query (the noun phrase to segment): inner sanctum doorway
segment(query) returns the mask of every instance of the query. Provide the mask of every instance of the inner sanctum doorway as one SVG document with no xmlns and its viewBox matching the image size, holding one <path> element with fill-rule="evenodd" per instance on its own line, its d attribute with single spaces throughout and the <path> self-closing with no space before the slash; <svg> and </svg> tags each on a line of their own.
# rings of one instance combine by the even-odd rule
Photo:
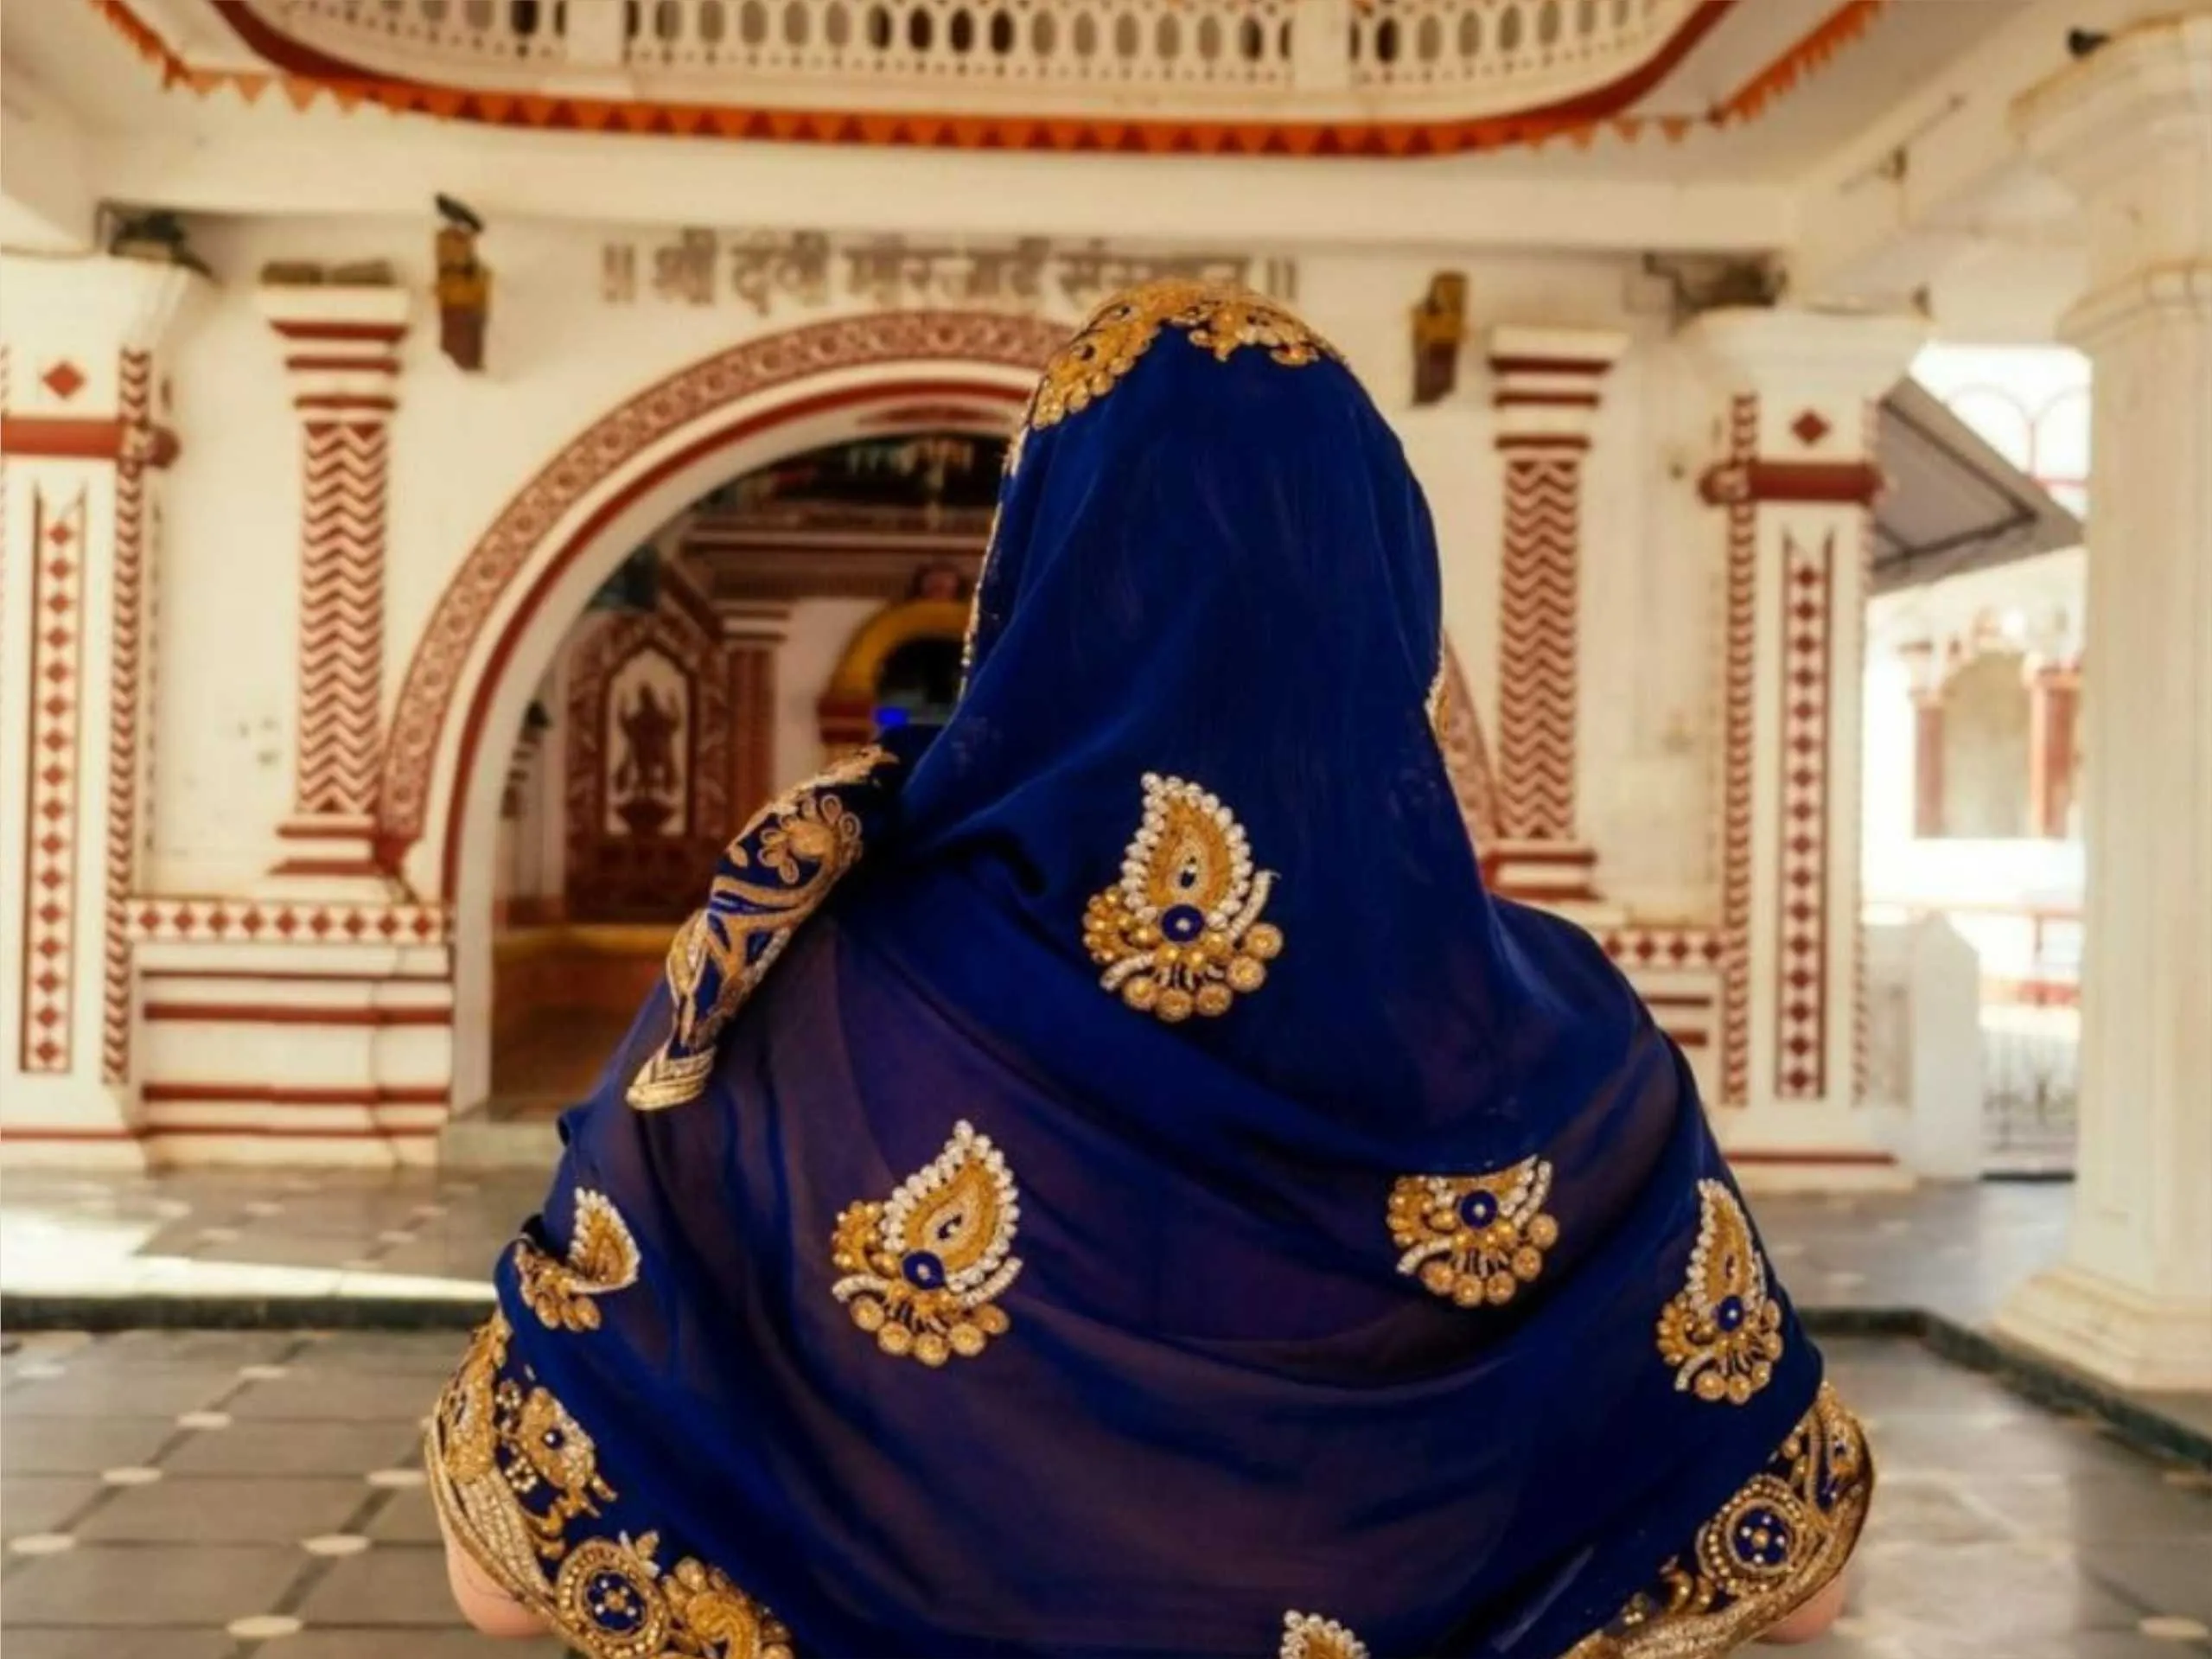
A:
<svg viewBox="0 0 2212 1659">
<path fill-rule="evenodd" d="M 684 508 L 633 548 L 571 622 L 537 688 L 508 759 L 493 886 L 491 1094 L 485 1116 L 495 1123 L 542 1123 L 586 1096 L 659 973 L 672 932 L 700 901 L 721 847 L 765 801 L 885 725 L 941 723 L 956 696 L 969 596 L 985 548 L 1006 439 L 989 433 L 926 428 L 871 434 L 794 454 L 729 479 Z"/>
</svg>

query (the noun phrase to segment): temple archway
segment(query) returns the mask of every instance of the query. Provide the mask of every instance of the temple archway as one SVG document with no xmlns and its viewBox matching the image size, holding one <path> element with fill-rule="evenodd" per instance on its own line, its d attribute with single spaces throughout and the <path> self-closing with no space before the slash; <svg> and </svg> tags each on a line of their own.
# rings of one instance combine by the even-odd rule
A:
<svg viewBox="0 0 2212 1659">
<path fill-rule="evenodd" d="M 384 757 L 378 819 L 383 862 L 418 894 L 445 902 L 453 912 L 455 1001 L 452 1100 L 457 1109 L 474 1106 L 488 1094 L 492 881 L 507 744 L 523 728 L 535 690 L 574 616 L 646 535 L 726 479 L 797 453 L 861 436 L 921 427 L 1004 434 L 1062 328 L 1040 319 L 963 312 L 889 312 L 819 323 L 763 336 L 676 373 L 610 411 L 565 446 L 518 490 L 462 561 L 421 636 L 399 692 Z"/>
</svg>

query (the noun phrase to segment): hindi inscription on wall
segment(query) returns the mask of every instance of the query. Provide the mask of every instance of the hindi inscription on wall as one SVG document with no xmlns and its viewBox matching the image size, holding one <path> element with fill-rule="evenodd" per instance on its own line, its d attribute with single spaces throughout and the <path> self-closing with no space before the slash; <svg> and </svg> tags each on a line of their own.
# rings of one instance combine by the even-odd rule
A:
<svg viewBox="0 0 2212 1659">
<path fill-rule="evenodd" d="M 610 239 L 602 250 L 602 298 L 623 306 L 645 301 L 705 306 L 734 302 L 764 317 L 781 309 L 818 309 L 845 300 L 883 309 L 950 304 L 983 309 L 1087 311 L 1117 290 L 1137 283 L 1172 277 L 1242 284 L 1280 300 L 1297 299 L 1297 264 L 1286 258 L 1214 252 L 1131 252 L 1112 248 L 1100 239 L 1066 245 L 1035 236 L 1002 242 L 923 243 L 889 235 L 843 243 L 819 231 L 727 233 L 690 227 L 656 245 Z"/>
</svg>

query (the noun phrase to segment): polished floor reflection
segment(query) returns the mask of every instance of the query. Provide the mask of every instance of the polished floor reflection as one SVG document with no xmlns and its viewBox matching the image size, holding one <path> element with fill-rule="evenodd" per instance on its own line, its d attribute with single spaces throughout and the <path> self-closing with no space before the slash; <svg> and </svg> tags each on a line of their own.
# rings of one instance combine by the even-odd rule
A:
<svg viewBox="0 0 2212 1659">
<path fill-rule="evenodd" d="M 416 1452 L 420 1419 L 461 1342 L 454 1334 L 140 1332 L 95 1338 L 61 1334 L 7 1339 L 0 1366 L 0 1649 L 11 1659 L 460 1659 L 471 1655 L 551 1656 L 554 1647 L 483 1643 L 453 1624 Z M 2041 1413 L 1986 1378 L 1947 1366 L 1909 1341 L 1865 1338 L 1827 1344 L 1837 1381 L 1870 1423 L 1883 1479 L 1843 1632 L 1803 1652 L 1814 1659 L 2153 1659 L 2212 1651 L 2212 1475 L 2143 1457 L 2088 1423 Z"/>
</svg>

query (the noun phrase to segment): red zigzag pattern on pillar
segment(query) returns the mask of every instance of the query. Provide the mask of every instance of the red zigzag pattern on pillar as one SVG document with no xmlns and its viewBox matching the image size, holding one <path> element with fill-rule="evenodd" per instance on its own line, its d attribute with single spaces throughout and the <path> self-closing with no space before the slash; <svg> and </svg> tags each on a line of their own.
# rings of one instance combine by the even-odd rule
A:
<svg viewBox="0 0 2212 1659">
<path fill-rule="evenodd" d="M 1746 495 L 1727 505 L 1724 641 L 1722 889 L 1722 1096 L 1726 1104 L 1743 1105 L 1749 1101 L 1750 958 L 1757 527 L 1756 506 Z M 1728 450 L 1731 465 L 1746 468 L 1756 455 L 1759 403 L 1755 396 L 1737 396 L 1731 404 Z"/>
<path fill-rule="evenodd" d="M 301 635 L 301 724 L 296 805 L 301 813 L 365 816 L 373 810 L 379 752 L 379 723 L 383 644 L 381 597 L 389 437 L 384 422 L 310 421 L 304 428 L 305 479 Z"/>
<path fill-rule="evenodd" d="M 1508 453 L 1501 603 L 1499 778 L 1508 836 L 1520 839 L 1571 840 L 1575 831 L 1577 659 L 1577 551 L 1578 537 L 1579 455 Z"/>
<path fill-rule="evenodd" d="M 120 356 L 118 412 L 127 445 L 116 462 L 114 546 L 107 777 L 108 795 L 104 857 L 102 1080 L 110 1085 L 128 1081 L 131 1058 L 131 946 L 125 910 L 134 884 L 141 774 L 140 716 L 145 632 L 147 465 L 128 445 L 129 436 L 151 428 L 151 361 L 147 353 L 125 350 Z"/>
</svg>

